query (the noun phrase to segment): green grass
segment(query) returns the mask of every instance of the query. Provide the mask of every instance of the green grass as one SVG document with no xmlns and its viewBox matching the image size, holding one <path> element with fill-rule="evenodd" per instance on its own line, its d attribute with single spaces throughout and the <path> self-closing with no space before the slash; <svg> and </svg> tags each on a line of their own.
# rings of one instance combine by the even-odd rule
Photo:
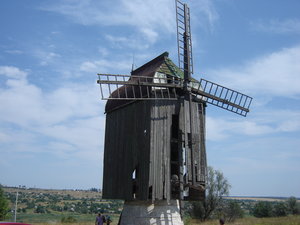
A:
<svg viewBox="0 0 300 225">
<path fill-rule="evenodd" d="M 61 218 L 70 216 L 76 219 L 76 225 L 83 224 L 81 225 L 88 224 L 94 224 L 96 215 L 91 214 L 87 214 L 69 213 L 65 212 L 67 213 L 47 213 L 43 214 L 35 213 L 21 213 L 17 214 L 17 222 L 22 222 L 37 225 L 44 224 L 42 225 L 51 224 L 62 224 L 61 222 Z M 119 215 L 110 215 L 113 221 L 112 225 L 117 224 L 119 217 Z M 8 216 L 10 217 L 7 217 L 6 221 L 12 221 L 12 216 Z M 69 223 L 62 223 L 66 225 Z"/>
<path fill-rule="evenodd" d="M 270 218 L 260 218 L 250 217 L 236 220 L 235 222 L 229 223 L 225 223 L 225 225 L 300 225 L 300 217 L 299 215 L 297 216 L 278 217 Z M 203 222 L 197 220 L 192 219 L 185 223 L 185 225 L 199 225 L 197 224 L 204 225 L 219 225 L 218 220 L 214 220 Z"/>
<path fill-rule="evenodd" d="M 29 223 L 35 225 L 68 225 L 68 223 L 61 223 L 61 219 L 64 217 L 71 216 L 77 220 L 77 222 L 71 224 L 78 225 L 89 225 L 94 224 L 95 216 L 97 215 L 85 214 L 68 213 L 64 213 L 38 214 L 34 213 L 30 214 L 23 214 L 19 213 L 17 218 L 17 222 L 24 222 Z M 226 223 L 226 225 L 300 225 L 300 215 L 296 216 L 292 216 L 271 218 L 260 218 L 250 217 L 239 219 L 234 222 L 230 223 Z M 202 222 L 199 220 L 194 219 L 185 220 L 185 225 L 219 225 L 218 220 L 213 220 Z M 118 221 L 119 215 L 111 215 L 113 220 L 112 225 L 116 225 Z"/>
</svg>

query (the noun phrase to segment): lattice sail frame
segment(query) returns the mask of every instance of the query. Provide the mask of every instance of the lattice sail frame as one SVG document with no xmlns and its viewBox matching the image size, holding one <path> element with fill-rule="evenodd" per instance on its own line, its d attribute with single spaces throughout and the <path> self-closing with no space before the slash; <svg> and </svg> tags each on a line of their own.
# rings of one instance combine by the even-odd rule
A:
<svg viewBox="0 0 300 225">
<path fill-rule="evenodd" d="M 176 12 L 177 34 L 178 59 L 178 63 L 179 67 L 182 71 L 191 72 L 189 73 L 193 74 L 193 62 L 192 45 L 192 41 L 190 23 L 190 10 L 187 4 L 181 2 L 177 0 L 175 0 Z"/>
<path fill-rule="evenodd" d="M 152 77 L 128 75 L 98 74 L 98 83 L 100 87 L 101 96 L 103 100 L 113 99 L 118 100 L 153 100 L 157 99 L 178 100 L 183 92 L 184 80 L 176 77 Z M 249 111 L 250 106 L 253 98 L 241 93 L 204 79 L 199 81 L 194 80 L 190 82 L 188 86 L 193 97 L 197 99 L 219 107 L 245 117 Z"/>
</svg>

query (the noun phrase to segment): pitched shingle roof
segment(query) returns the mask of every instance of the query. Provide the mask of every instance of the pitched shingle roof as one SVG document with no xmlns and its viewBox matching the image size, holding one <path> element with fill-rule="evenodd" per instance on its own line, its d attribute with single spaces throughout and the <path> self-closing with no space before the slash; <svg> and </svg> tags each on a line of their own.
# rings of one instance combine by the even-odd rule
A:
<svg viewBox="0 0 300 225">
<path fill-rule="evenodd" d="M 160 55 L 136 69 L 131 72 L 131 75 L 137 76 L 141 76 L 154 77 L 154 76 L 156 72 L 160 72 L 165 74 L 183 79 L 184 77 L 183 71 L 178 68 L 172 61 L 169 57 L 169 52 L 165 52 Z M 112 99 L 107 101 L 105 109 L 105 112 L 109 112 L 134 101 L 135 100 L 112 100 Z M 125 97 L 125 93 L 124 86 L 123 86 L 119 88 L 118 87 L 119 91 L 115 90 L 112 94 L 112 96 L 116 95 L 118 93 L 116 92 L 123 94 Z"/>
</svg>

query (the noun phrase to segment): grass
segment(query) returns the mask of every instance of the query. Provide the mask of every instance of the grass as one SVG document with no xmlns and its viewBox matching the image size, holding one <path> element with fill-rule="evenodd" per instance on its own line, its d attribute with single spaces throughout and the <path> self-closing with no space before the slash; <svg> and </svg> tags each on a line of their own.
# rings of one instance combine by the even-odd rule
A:
<svg viewBox="0 0 300 225">
<path fill-rule="evenodd" d="M 94 220 L 96 215 L 64 214 L 59 215 L 59 214 L 22 214 L 18 216 L 18 222 L 25 222 L 30 223 L 34 225 L 66 225 L 70 224 L 77 225 L 94 225 Z M 260 218 L 250 217 L 239 219 L 234 222 L 230 223 L 226 223 L 226 225 L 300 225 L 300 215 L 294 216 L 267 218 Z M 185 220 L 185 225 L 219 225 L 218 220 L 213 220 L 202 222 L 199 220 L 194 219 Z M 70 216 L 74 217 L 78 221 L 75 223 L 61 223 L 61 218 L 63 217 Z M 113 220 L 112 225 L 116 225 L 118 221 L 118 215 L 112 215 Z"/>
<path fill-rule="evenodd" d="M 93 225 L 95 221 L 96 215 L 90 214 L 67 213 L 47 213 L 43 214 L 33 213 L 21 213 L 17 214 L 17 222 L 29 223 L 35 225 L 66 225 L 70 224 L 83 225 Z M 64 217 L 68 217 L 69 216 L 75 218 L 77 222 L 75 223 L 61 223 L 61 219 Z M 112 225 L 116 225 L 118 221 L 119 217 L 119 215 L 110 215 L 113 221 L 114 222 L 110 224 Z M 12 221 L 12 216 L 8 217 L 7 217 L 6 221 Z"/>
<path fill-rule="evenodd" d="M 235 222 L 230 223 L 226 223 L 226 225 L 300 225 L 300 216 L 286 216 L 288 217 L 284 217 L 264 218 L 260 218 L 250 217 L 236 220 Z M 206 225 L 219 225 L 218 220 L 214 220 L 203 222 L 202 222 L 198 220 L 192 219 L 185 223 L 185 225 L 199 225 L 197 224 Z"/>
</svg>

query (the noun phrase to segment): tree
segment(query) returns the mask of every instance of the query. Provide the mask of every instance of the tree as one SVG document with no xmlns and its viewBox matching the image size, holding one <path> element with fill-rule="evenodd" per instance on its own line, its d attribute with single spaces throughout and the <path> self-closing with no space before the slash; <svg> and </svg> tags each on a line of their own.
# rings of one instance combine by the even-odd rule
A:
<svg viewBox="0 0 300 225">
<path fill-rule="evenodd" d="M 90 191 L 93 192 L 98 192 L 98 189 L 96 188 L 90 188 Z"/>
<path fill-rule="evenodd" d="M 229 193 L 230 185 L 227 179 L 226 179 L 221 171 L 215 170 L 211 167 L 208 167 L 208 172 L 206 188 L 206 197 L 204 201 L 202 202 L 194 202 L 192 203 L 193 207 L 193 214 L 196 218 L 200 218 L 201 220 L 205 220 L 209 218 L 216 209 L 222 204 L 223 200 L 223 196 L 228 195 Z"/>
<path fill-rule="evenodd" d="M 288 205 L 287 207 L 286 203 L 282 202 L 277 202 L 279 203 L 274 204 L 273 212 L 274 216 L 279 217 L 283 216 L 287 216 L 288 214 Z"/>
<path fill-rule="evenodd" d="M 4 195 L 4 192 L 0 186 L 0 220 L 4 220 L 8 212 L 8 202 Z"/>
<path fill-rule="evenodd" d="M 299 214 L 300 210 L 299 209 L 299 205 L 297 204 L 297 200 L 296 198 L 292 196 L 293 197 L 288 198 L 287 201 L 288 209 L 291 214 Z"/>
<path fill-rule="evenodd" d="M 36 208 L 35 212 L 38 213 L 45 213 L 46 212 L 45 207 L 39 204 Z"/>
<path fill-rule="evenodd" d="M 222 217 L 226 219 L 228 222 L 232 222 L 236 219 L 238 218 L 242 218 L 244 216 L 244 212 L 240 205 L 237 201 L 232 201 L 226 201 L 224 205 L 224 207 L 222 207 L 223 215 Z"/>
<path fill-rule="evenodd" d="M 272 204 L 269 202 L 259 202 L 255 204 L 253 211 L 253 215 L 256 217 L 262 218 L 263 217 L 269 217 L 273 216 L 272 210 L 273 212 Z"/>
</svg>

